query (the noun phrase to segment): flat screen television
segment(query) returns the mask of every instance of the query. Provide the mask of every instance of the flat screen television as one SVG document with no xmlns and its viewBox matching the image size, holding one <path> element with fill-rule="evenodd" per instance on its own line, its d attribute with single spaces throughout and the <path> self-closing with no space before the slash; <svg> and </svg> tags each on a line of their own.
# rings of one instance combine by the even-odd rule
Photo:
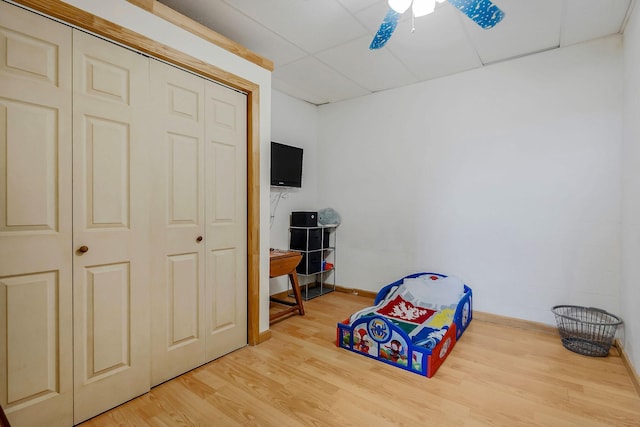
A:
<svg viewBox="0 0 640 427">
<path fill-rule="evenodd" d="M 271 186 L 302 188 L 302 182 L 303 149 L 275 142 L 271 142 Z"/>
</svg>

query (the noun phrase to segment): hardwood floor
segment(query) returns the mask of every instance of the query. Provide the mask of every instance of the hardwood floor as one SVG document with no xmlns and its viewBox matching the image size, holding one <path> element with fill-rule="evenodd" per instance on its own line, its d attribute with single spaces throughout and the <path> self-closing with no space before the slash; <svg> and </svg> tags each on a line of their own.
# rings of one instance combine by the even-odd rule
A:
<svg viewBox="0 0 640 427">
<path fill-rule="evenodd" d="M 115 426 L 228 426 L 243 425 L 266 426 L 418 426 L 436 425 L 457 426 L 640 426 L 640 399 L 619 356 L 613 351 L 608 358 L 589 358 L 563 349 L 558 336 L 499 325 L 474 319 L 449 357 L 433 378 L 429 379 L 335 347 L 336 323 L 355 311 L 372 303 L 370 298 L 334 292 L 305 303 L 305 316 L 294 315 L 271 325 L 272 339 L 255 347 L 247 347 L 154 388 L 151 392 L 84 423 L 83 427 Z"/>
</svg>

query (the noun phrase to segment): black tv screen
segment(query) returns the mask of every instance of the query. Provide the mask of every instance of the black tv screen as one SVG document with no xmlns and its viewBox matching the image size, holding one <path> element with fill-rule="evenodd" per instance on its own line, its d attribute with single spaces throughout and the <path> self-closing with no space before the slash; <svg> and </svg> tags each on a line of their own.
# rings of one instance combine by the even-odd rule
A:
<svg viewBox="0 0 640 427">
<path fill-rule="evenodd" d="M 302 183 L 303 149 L 275 142 L 271 142 L 271 186 L 291 187 L 302 188 Z"/>
</svg>

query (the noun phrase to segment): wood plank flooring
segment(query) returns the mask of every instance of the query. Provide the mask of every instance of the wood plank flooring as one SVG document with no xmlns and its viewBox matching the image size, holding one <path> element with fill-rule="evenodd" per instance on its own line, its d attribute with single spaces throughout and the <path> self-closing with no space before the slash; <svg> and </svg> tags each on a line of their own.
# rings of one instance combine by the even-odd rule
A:
<svg viewBox="0 0 640 427">
<path fill-rule="evenodd" d="M 355 311 L 372 303 L 370 298 L 334 292 L 305 303 L 306 316 L 294 315 L 271 325 L 272 339 L 255 347 L 247 347 L 154 388 L 151 392 L 81 424 L 85 427 L 120 426 L 393 426 L 617 426 L 640 426 L 640 399 L 619 356 L 613 351 L 608 358 L 594 358 L 578 355 L 563 348 L 558 336 L 474 320 L 439 371 L 431 380 L 335 347 L 336 323 Z"/>
</svg>

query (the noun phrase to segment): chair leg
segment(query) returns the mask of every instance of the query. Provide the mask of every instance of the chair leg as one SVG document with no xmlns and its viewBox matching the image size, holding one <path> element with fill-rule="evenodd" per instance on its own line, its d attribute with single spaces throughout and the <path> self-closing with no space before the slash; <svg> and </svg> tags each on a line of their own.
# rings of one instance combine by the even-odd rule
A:
<svg viewBox="0 0 640 427">
<path fill-rule="evenodd" d="M 289 275 L 290 283 L 291 283 L 298 309 L 300 315 L 304 315 L 303 301 L 299 284 L 297 274 L 295 268 Z"/>
</svg>

